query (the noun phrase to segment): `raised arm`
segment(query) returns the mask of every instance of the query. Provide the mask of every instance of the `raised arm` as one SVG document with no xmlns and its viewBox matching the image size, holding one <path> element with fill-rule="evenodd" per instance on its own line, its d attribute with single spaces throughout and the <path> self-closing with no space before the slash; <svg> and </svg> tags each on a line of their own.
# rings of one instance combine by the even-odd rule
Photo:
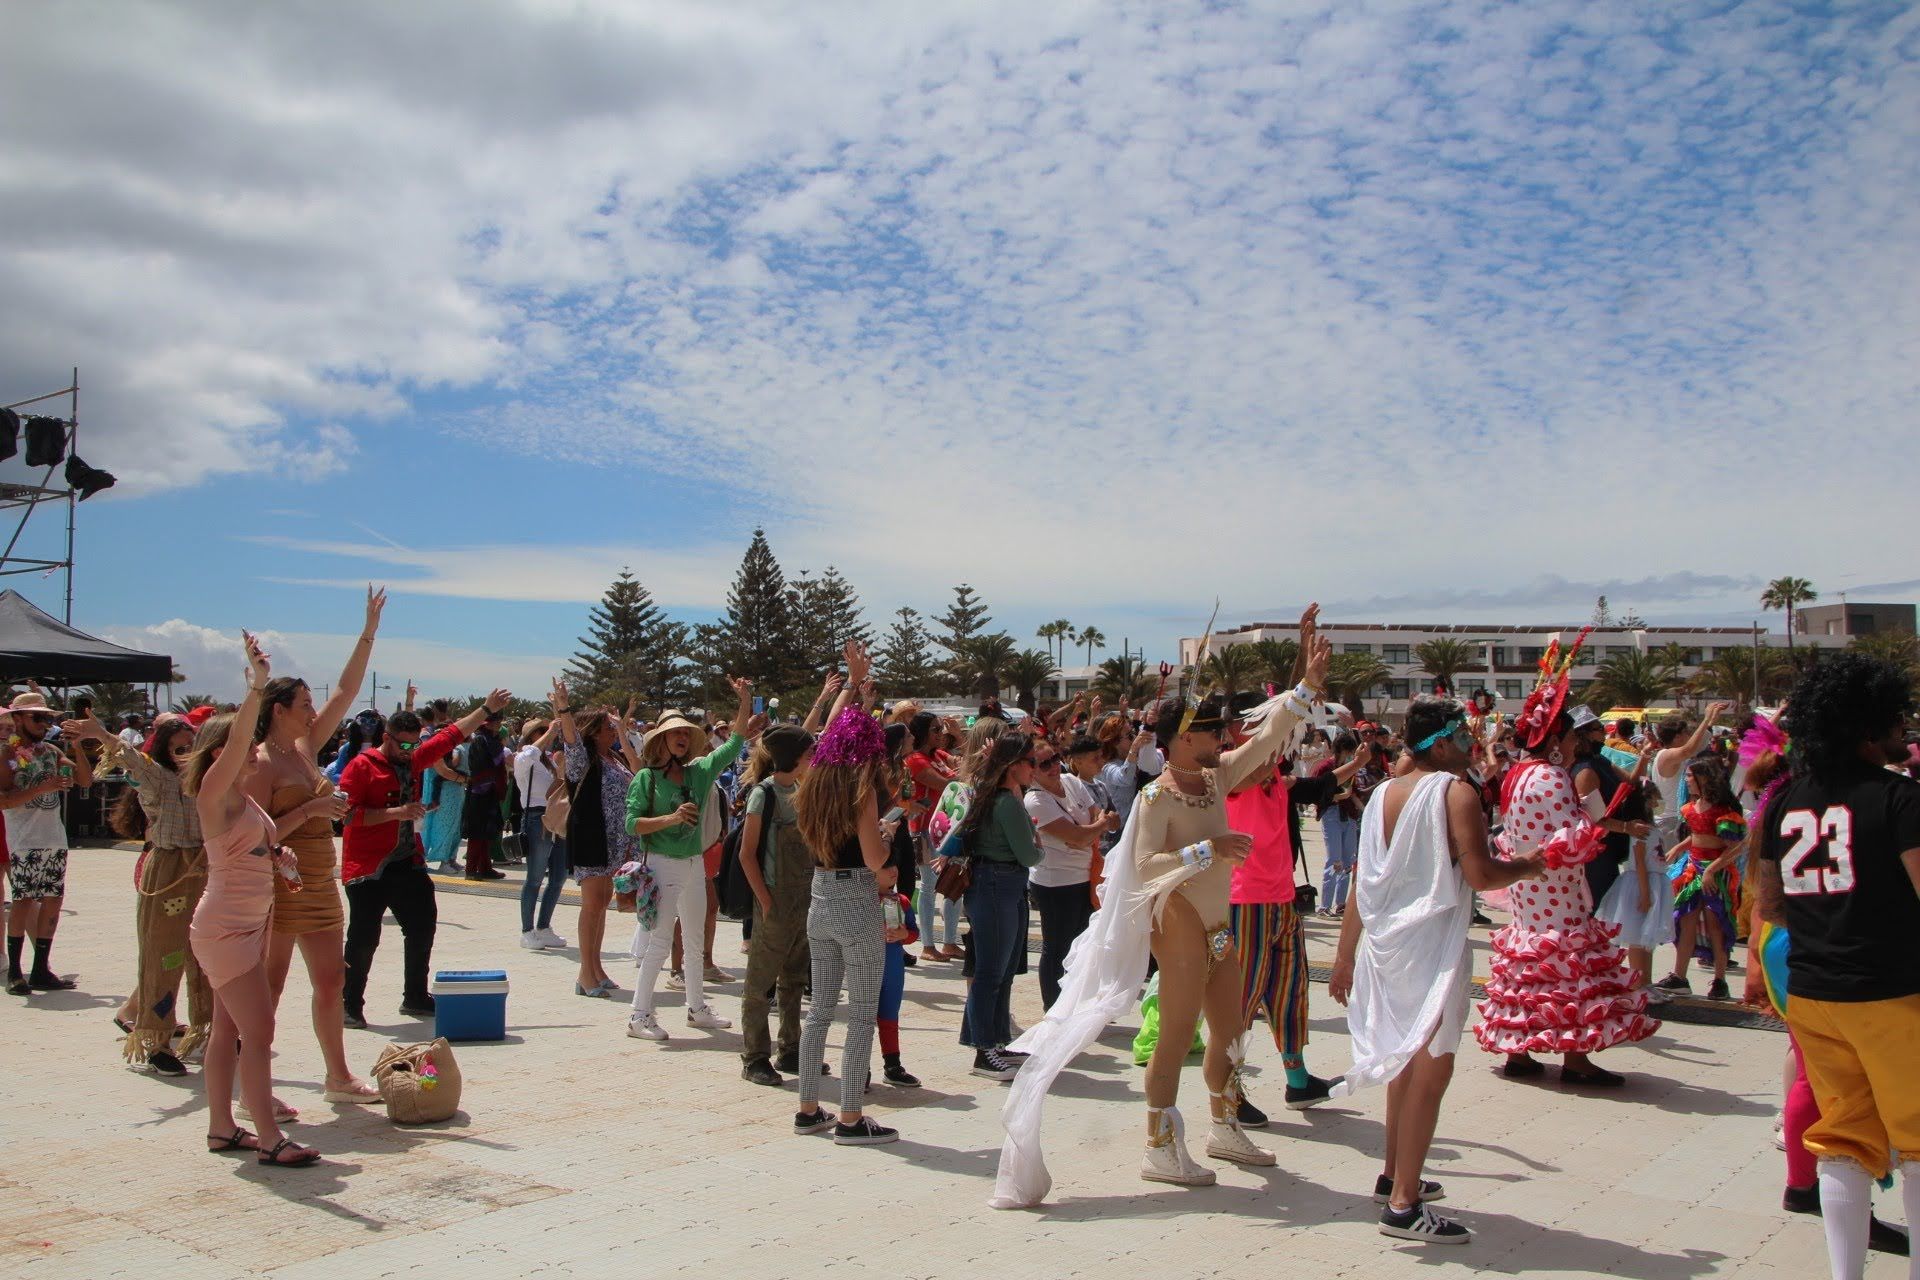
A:
<svg viewBox="0 0 1920 1280">
<path fill-rule="evenodd" d="M 386 600 L 384 588 L 377 589 L 369 585 L 362 631 L 342 671 L 335 689 L 325 704 L 318 709 L 306 736 L 306 742 L 315 748 L 327 741 L 350 710 L 362 686 Z"/>
<path fill-rule="evenodd" d="M 1304 679 L 1270 712 L 1253 737 L 1240 747 L 1222 755 L 1218 781 L 1225 792 L 1230 793 L 1243 781 L 1261 768 L 1269 758 L 1279 755 L 1297 726 L 1311 713 L 1311 702 L 1323 699 L 1327 669 L 1331 654 L 1331 642 L 1315 633 Z M 1317 612 L 1317 604 L 1309 607 L 1308 615 Z"/>
<path fill-rule="evenodd" d="M 233 718 L 233 729 L 227 743 L 202 779 L 196 801 L 204 827 L 221 812 L 227 793 L 232 790 L 250 756 L 251 726 L 257 722 L 262 692 L 270 676 L 269 655 L 262 652 L 255 637 L 250 633 L 242 631 L 243 647 L 248 665 L 247 692 Z"/>
<path fill-rule="evenodd" d="M 571 746 L 580 743 L 578 728 L 573 719 L 569 692 L 563 680 L 555 678 L 551 685 L 550 704 L 554 712 L 554 724 L 563 743 Z"/>
<path fill-rule="evenodd" d="M 824 723 L 832 724 L 840 714 L 867 682 L 871 672 L 872 664 L 865 648 L 856 641 L 849 640 L 844 647 L 843 654 L 848 668 L 846 682 L 833 703 Z"/>
<path fill-rule="evenodd" d="M 617 747 L 630 772 L 637 775 L 645 765 L 633 742 L 633 732 L 635 727 L 634 710 L 634 703 L 630 701 L 624 712 L 617 717 Z"/>
<path fill-rule="evenodd" d="M 1714 702 L 1707 707 L 1700 723 L 1689 737 L 1682 744 L 1661 750 L 1655 756 L 1655 766 L 1662 777 L 1671 776 L 1678 770 L 1671 770 L 1663 766 L 1670 761 L 1685 761 L 1699 752 L 1709 738 L 1714 721 L 1729 708 L 1726 702 Z"/>
</svg>

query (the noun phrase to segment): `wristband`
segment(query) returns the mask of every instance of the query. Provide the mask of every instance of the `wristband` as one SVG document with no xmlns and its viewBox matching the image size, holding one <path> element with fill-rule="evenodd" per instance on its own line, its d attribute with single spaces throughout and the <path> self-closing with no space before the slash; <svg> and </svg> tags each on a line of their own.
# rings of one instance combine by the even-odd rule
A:
<svg viewBox="0 0 1920 1280">
<path fill-rule="evenodd" d="M 1201 841 L 1182 848 L 1178 853 L 1184 865 L 1204 870 L 1212 865 L 1213 853 L 1210 841 Z"/>
<path fill-rule="evenodd" d="M 1318 695 L 1303 681 L 1283 696 L 1282 706 L 1303 720 L 1311 715 L 1313 702 Z"/>
</svg>

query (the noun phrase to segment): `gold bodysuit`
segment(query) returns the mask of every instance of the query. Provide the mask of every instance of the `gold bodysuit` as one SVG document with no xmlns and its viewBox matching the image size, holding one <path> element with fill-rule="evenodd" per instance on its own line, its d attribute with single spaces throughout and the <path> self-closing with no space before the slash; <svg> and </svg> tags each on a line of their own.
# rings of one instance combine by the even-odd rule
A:
<svg viewBox="0 0 1920 1280">
<path fill-rule="evenodd" d="M 1165 773 L 1141 790 L 1141 828 L 1135 835 L 1134 848 L 1143 891 L 1156 899 L 1166 892 L 1162 880 L 1190 866 L 1187 849 L 1230 832 L 1223 798 L 1282 752 L 1303 716 L 1305 704 L 1292 697 L 1270 713 L 1254 737 L 1240 747 L 1223 754 L 1218 768 L 1204 771 L 1206 791 L 1194 796 L 1181 791 Z M 1233 946 L 1229 904 L 1233 866 L 1217 856 L 1175 886 L 1194 908 L 1209 938 L 1209 969 Z"/>
</svg>

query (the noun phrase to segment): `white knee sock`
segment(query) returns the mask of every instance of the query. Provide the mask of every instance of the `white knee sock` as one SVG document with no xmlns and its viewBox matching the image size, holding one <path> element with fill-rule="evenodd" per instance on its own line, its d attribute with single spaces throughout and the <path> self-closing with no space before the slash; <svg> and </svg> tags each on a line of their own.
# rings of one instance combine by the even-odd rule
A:
<svg viewBox="0 0 1920 1280">
<path fill-rule="evenodd" d="M 1920 1161 L 1906 1161 L 1899 1168 L 1901 1190 L 1906 1222 L 1910 1234 L 1920 1227 Z M 1909 1269 L 1909 1280 L 1920 1280 L 1920 1254 L 1910 1256 Z"/>
<path fill-rule="evenodd" d="M 1849 1159 L 1821 1159 L 1818 1163 L 1818 1182 L 1832 1277 L 1836 1280 L 1859 1280 L 1863 1276 L 1869 1236 L 1872 1179 L 1864 1168 Z"/>
</svg>

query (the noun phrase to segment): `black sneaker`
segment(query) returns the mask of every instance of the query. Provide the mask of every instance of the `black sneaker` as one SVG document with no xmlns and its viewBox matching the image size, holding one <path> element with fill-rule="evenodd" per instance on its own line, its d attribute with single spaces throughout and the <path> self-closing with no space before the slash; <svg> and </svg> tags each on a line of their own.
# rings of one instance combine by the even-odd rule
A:
<svg viewBox="0 0 1920 1280">
<path fill-rule="evenodd" d="M 188 1075 L 187 1068 L 177 1056 L 166 1050 L 157 1050 L 148 1054 L 147 1065 L 157 1075 L 175 1077 Z"/>
<path fill-rule="evenodd" d="M 1309 1075 L 1308 1085 L 1301 1087 L 1288 1086 L 1285 1091 L 1284 1101 L 1286 1108 L 1297 1111 L 1309 1109 L 1329 1100 L 1332 1081 Z"/>
<path fill-rule="evenodd" d="M 1444 1187 L 1439 1182 L 1431 1180 L 1423 1180 L 1420 1185 L 1419 1199 L 1423 1203 L 1445 1199 Z M 1373 1198 L 1377 1204 L 1390 1205 L 1393 1181 L 1383 1174 L 1377 1177 Z"/>
<path fill-rule="evenodd" d="M 995 1051 L 1003 1058 L 1016 1064 L 1024 1063 L 1031 1055 L 1022 1051 L 1016 1051 L 1004 1046 L 998 1046 Z"/>
<path fill-rule="evenodd" d="M 1390 1205 L 1382 1210 L 1379 1221 L 1379 1231 L 1383 1235 L 1425 1243 L 1463 1245 L 1472 1238 L 1472 1233 L 1458 1222 L 1436 1215 L 1423 1204 L 1417 1204 L 1405 1212 L 1397 1212 Z"/>
<path fill-rule="evenodd" d="M 785 1083 L 784 1079 L 774 1068 L 767 1057 L 757 1057 L 745 1062 L 741 1072 L 742 1078 L 754 1084 L 772 1087 L 781 1087 Z"/>
<path fill-rule="evenodd" d="M 1910 1256 L 1910 1237 L 1908 1229 L 1882 1221 L 1876 1217 L 1870 1217 L 1869 1230 L 1869 1247 L 1871 1251 L 1886 1253 L 1898 1256 Z"/>
<path fill-rule="evenodd" d="M 1470 918 L 1470 924 L 1478 926 L 1489 926 L 1493 924 L 1492 919 L 1481 912 L 1475 911 Z"/>
<path fill-rule="evenodd" d="M 790 1075 L 798 1075 L 800 1071 L 797 1050 L 780 1054 L 774 1064 L 778 1070 Z M 823 1061 L 820 1068 L 820 1073 L 823 1077 L 832 1075 L 829 1065 Z"/>
<path fill-rule="evenodd" d="M 436 1011 L 435 999 L 431 995 L 406 997 L 398 1008 L 401 1015 L 428 1017 L 434 1016 Z"/>
<path fill-rule="evenodd" d="M 902 954 L 902 959 L 904 966 L 909 968 L 916 967 L 919 962 L 918 958 L 909 951 Z"/>
<path fill-rule="evenodd" d="M 1018 1074 L 1019 1064 L 1006 1058 L 996 1049 L 978 1049 L 970 1073 L 980 1077 L 1002 1081 L 1011 1081 Z"/>
<path fill-rule="evenodd" d="M 795 1135 L 808 1136 L 822 1133 L 837 1126 L 837 1117 L 816 1106 L 812 1113 L 800 1112 L 795 1115 L 793 1128 Z"/>
<path fill-rule="evenodd" d="M 1672 974 L 1653 984 L 1656 988 L 1666 991 L 1690 995 L 1692 990 L 1687 979 L 1676 974 Z"/>
<path fill-rule="evenodd" d="M 897 1061 L 889 1061 L 883 1067 L 883 1077 L 889 1085 L 902 1088 L 920 1088 L 922 1083 L 920 1079 L 909 1072 Z"/>
<path fill-rule="evenodd" d="M 343 1014 L 343 1026 L 352 1029 L 367 1029 L 368 1023 L 362 1010 L 354 1009 L 344 1009 Z"/>
<path fill-rule="evenodd" d="M 1263 1129 L 1269 1124 L 1269 1116 L 1250 1101 L 1243 1094 L 1238 1101 L 1236 1113 L 1239 1124 L 1244 1129 Z"/>
<path fill-rule="evenodd" d="M 1707 999 L 1717 1001 L 1731 1001 L 1731 996 L 1728 983 L 1723 979 L 1715 979 L 1710 985 L 1707 992 Z"/>
<path fill-rule="evenodd" d="M 835 1124 L 833 1132 L 833 1140 L 836 1145 L 880 1145 L 895 1142 L 900 1138 L 897 1130 L 880 1125 L 864 1114 L 860 1119 L 850 1124 Z"/>
</svg>

